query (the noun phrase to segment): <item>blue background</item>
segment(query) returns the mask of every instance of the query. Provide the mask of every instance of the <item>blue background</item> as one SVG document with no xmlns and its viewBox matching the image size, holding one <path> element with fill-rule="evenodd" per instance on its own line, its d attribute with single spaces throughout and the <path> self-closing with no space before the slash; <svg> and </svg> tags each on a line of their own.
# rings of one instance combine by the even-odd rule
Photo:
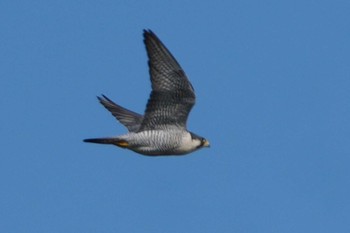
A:
<svg viewBox="0 0 350 233">
<path fill-rule="evenodd" d="M 350 232 L 350 54 L 350 2 L 337 0 L 253 1 L 16 1 L 3 0 L 0 4 L 0 101 L 1 107 L 0 232 L 154 232 L 158 233 L 197 232 L 268 232 Z M 115 147 L 82 143 L 84 138 L 123 134 L 127 131 L 98 103 L 95 96 L 103 93 L 119 104 L 142 114 L 151 89 L 146 55 L 142 39 L 143 28 L 150 28 L 157 34 L 178 60 L 188 75 L 197 93 L 197 103 L 190 115 L 188 125 L 190 130 L 207 138 L 212 146 L 184 157 L 146 157 Z"/>
</svg>

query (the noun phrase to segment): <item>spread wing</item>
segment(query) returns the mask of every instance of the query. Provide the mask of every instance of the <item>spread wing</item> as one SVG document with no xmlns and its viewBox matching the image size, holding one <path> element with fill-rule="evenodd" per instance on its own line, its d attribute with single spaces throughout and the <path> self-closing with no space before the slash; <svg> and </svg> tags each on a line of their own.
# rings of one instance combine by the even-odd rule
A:
<svg viewBox="0 0 350 233">
<path fill-rule="evenodd" d="M 97 97 L 100 102 L 106 109 L 110 111 L 115 118 L 121 123 L 131 132 L 137 132 L 139 129 L 143 120 L 143 116 L 139 114 L 124 108 L 119 105 L 115 103 L 104 95 L 101 96 L 103 97 Z"/>
<path fill-rule="evenodd" d="M 149 60 L 148 62 L 152 85 L 152 91 L 149 98 L 143 120 L 139 131 L 157 129 L 163 129 L 169 126 L 183 128 L 185 129 L 188 116 L 195 102 L 195 94 L 192 86 L 179 64 L 169 51 L 151 30 L 144 30 L 144 40 Z"/>
</svg>

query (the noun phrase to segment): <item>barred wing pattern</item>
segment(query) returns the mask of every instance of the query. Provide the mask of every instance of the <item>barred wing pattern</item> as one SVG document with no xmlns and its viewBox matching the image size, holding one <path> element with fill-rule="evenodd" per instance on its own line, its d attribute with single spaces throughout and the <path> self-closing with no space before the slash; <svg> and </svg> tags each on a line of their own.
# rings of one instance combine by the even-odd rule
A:
<svg viewBox="0 0 350 233">
<path fill-rule="evenodd" d="M 114 117 L 127 128 L 129 132 L 137 132 L 139 129 L 143 120 L 143 116 L 139 114 L 122 107 L 103 95 L 101 96 L 103 97 L 97 97 L 100 102 L 107 110 L 111 112 Z"/>
<path fill-rule="evenodd" d="M 139 131 L 161 129 L 167 128 L 168 126 L 186 129 L 186 124 L 188 116 L 195 102 L 195 94 L 192 86 L 179 64 L 169 51 L 151 30 L 144 30 L 144 42 L 146 46 L 147 53 L 149 60 L 148 62 L 152 85 L 152 91 L 149 99 L 147 105 L 143 120 Z"/>
</svg>

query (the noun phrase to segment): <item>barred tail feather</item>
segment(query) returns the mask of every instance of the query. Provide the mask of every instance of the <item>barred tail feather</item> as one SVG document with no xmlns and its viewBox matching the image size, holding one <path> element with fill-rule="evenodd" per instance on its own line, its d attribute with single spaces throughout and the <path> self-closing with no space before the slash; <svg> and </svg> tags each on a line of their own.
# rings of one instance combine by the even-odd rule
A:
<svg viewBox="0 0 350 233">
<path fill-rule="evenodd" d="M 127 141 L 123 139 L 113 138 L 92 138 L 90 139 L 85 139 L 82 141 L 89 143 L 107 144 L 112 144 L 118 146 L 118 147 L 127 148 L 129 145 Z"/>
</svg>

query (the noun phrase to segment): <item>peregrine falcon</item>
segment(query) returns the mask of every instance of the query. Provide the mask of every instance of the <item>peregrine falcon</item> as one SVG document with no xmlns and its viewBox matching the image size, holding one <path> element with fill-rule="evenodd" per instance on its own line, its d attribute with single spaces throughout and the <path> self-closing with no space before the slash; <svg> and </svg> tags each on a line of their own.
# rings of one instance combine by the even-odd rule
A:
<svg viewBox="0 0 350 233">
<path fill-rule="evenodd" d="M 156 35 L 150 30 L 143 30 L 144 42 L 147 51 L 150 76 L 152 85 L 152 90 L 146 108 L 144 115 L 139 114 L 122 107 L 105 96 L 97 97 L 100 103 L 122 124 L 127 128 L 129 132 L 121 136 L 102 138 L 85 139 L 84 142 L 106 144 L 111 144 L 123 148 L 129 149 L 137 153 L 150 156 L 175 155 L 184 155 L 204 147 L 209 147 L 209 143 L 206 139 L 187 130 L 186 125 L 188 116 L 195 102 L 195 93 L 193 88 L 187 77 L 177 61 Z"/>
</svg>

